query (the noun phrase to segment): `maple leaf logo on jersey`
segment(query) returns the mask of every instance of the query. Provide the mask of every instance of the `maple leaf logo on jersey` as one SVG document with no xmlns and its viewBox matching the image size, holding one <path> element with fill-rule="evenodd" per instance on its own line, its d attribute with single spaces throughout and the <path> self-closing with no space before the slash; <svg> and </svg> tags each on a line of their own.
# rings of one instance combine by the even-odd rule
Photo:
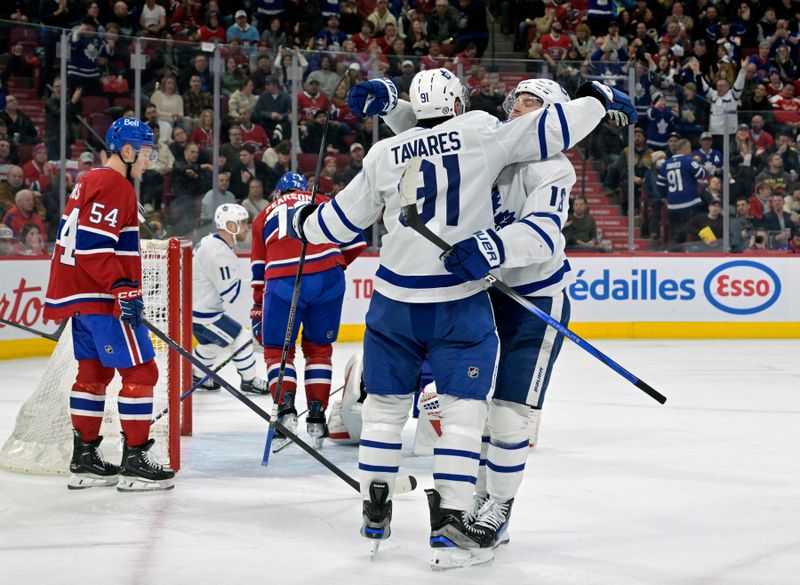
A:
<svg viewBox="0 0 800 585">
<path fill-rule="evenodd" d="M 509 225 L 515 221 L 515 213 L 507 210 L 501 210 L 501 199 L 499 191 L 495 184 L 491 193 L 492 199 L 492 205 L 494 216 L 495 229 L 498 230 L 505 226 Z"/>
</svg>

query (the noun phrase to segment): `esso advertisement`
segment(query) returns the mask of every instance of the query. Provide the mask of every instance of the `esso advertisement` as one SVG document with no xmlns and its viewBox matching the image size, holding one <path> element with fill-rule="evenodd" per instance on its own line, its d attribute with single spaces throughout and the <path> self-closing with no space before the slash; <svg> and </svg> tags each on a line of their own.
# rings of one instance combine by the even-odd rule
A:
<svg viewBox="0 0 800 585">
<path fill-rule="evenodd" d="M 718 310 L 735 315 L 755 314 L 766 310 L 779 300 L 781 293 L 781 280 L 775 271 L 761 262 L 746 260 L 740 260 L 724 263 L 711 271 L 706 278 L 704 285 L 704 294 L 708 301 Z"/>
<path fill-rule="evenodd" d="M 666 257 L 607 257 L 599 256 L 570 258 L 573 280 L 566 290 L 572 302 L 572 322 L 715 322 L 759 321 L 800 322 L 800 304 L 789 301 L 796 296 L 800 282 L 800 259 L 789 257 L 764 257 L 754 258 L 679 256 Z"/>
</svg>

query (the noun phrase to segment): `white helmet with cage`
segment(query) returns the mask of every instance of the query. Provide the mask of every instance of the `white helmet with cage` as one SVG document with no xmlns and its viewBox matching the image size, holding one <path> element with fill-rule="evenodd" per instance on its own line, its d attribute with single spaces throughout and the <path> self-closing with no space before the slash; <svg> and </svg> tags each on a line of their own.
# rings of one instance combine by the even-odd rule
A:
<svg viewBox="0 0 800 585">
<path fill-rule="evenodd" d="M 570 98 L 566 91 L 556 82 L 552 80 L 543 78 L 538 79 L 529 79 L 521 81 L 506 97 L 504 104 L 504 109 L 506 113 L 510 113 L 513 107 L 514 101 L 521 93 L 529 93 L 541 101 L 544 108 L 557 103 L 565 103 L 570 101 Z"/>
<path fill-rule="evenodd" d="M 247 210 L 242 206 L 238 204 L 222 204 L 216 209 L 214 219 L 217 230 L 223 230 L 235 236 L 239 234 L 240 229 L 240 222 L 247 220 L 249 216 Z M 234 222 L 237 226 L 237 231 L 233 232 L 227 228 L 227 223 Z"/>
<path fill-rule="evenodd" d="M 415 115 L 418 120 L 451 117 L 463 114 L 469 107 L 468 92 L 455 74 L 444 68 L 421 71 L 416 74 L 411 82 L 410 95 L 410 101 Z"/>
</svg>

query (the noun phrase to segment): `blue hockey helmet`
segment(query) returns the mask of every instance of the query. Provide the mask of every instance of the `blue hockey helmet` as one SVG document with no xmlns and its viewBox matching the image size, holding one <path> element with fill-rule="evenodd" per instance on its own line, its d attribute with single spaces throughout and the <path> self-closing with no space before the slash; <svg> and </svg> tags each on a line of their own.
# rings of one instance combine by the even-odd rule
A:
<svg viewBox="0 0 800 585">
<path fill-rule="evenodd" d="M 119 154 L 124 144 L 130 144 L 138 156 L 141 147 L 144 146 L 154 147 L 154 134 L 151 128 L 147 124 L 136 118 L 127 117 L 121 118 L 113 122 L 107 131 L 106 136 L 106 145 L 107 151 L 111 154 Z M 157 150 L 152 148 L 150 158 L 153 159 L 157 154 Z"/>
<path fill-rule="evenodd" d="M 298 190 L 304 191 L 308 190 L 308 182 L 304 176 L 294 172 L 290 171 L 287 172 L 281 177 L 276 186 L 276 190 L 282 193 Z"/>
</svg>

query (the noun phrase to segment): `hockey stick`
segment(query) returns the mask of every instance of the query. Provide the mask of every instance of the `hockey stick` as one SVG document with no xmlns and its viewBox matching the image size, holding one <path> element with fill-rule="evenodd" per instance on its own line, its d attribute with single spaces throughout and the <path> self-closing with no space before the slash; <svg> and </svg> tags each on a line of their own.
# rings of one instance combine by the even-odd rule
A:
<svg viewBox="0 0 800 585">
<path fill-rule="evenodd" d="M 212 370 L 200 362 L 188 351 L 171 339 L 163 332 L 144 318 L 142 322 L 146 328 L 181 356 L 225 389 L 254 412 L 270 424 L 275 424 L 276 428 L 310 455 L 356 491 L 360 492 L 359 482 L 350 476 L 293 433 L 279 422 L 274 420 L 262 409 L 241 392 Z M 412 476 L 407 476 L 408 481 L 400 485 L 408 491 L 413 491 L 417 484 L 416 479 Z"/>
<path fill-rule="evenodd" d="M 599 360 L 661 404 L 665 403 L 667 398 L 645 382 L 634 375 L 555 319 L 522 296 L 506 284 L 491 274 L 487 274 L 483 280 L 493 286 L 501 292 L 518 303 L 566 337 Z M 402 214 L 405 220 L 406 224 L 432 243 L 444 251 L 450 250 L 451 246 L 428 228 L 419 217 L 417 207 L 417 188 L 421 158 L 413 158 L 407 164 L 399 185 Z"/>
<path fill-rule="evenodd" d="M 234 359 L 234 357 L 246 349 L 253 343 L 251 339 L 236 350 L 213 370 L 214 373 L 218 373 L 223 368 Z M 180 401 L 182 401 L 199 388 L 210 378 L 206 375 L 201 379 L 200 379 L 189 389 L 180 396 Z M 151 419 L 151 424 L 153 424 L 169 412 L 169 407 L 165 407 L 155 418 Z"/>
<path fill-rule="evenodd" d="M 273 398 L 272 419 L 268 429 L 262 461 L 263 467 L 268 465 L 278 418 L 278 409 L 283 397 L 283 384 L 289 350 L 294 338 L 294 328 L 304 264 L 307 251 L 307 242 L 303 241 L 301 246 L 292 297 L 288 316 L 287 327 L 281 354 L 281 358 L 276 385 L 276 390 Z M 326 142 L 331 108 L 333 104 L 332 100 L 326 113 L 315 172 L 311 196 L 311 205 L 315 202 Z M 337 83 L 333 91 L 333 96 L 343 81 L 348 77 L 350 68 L 348 68 Z"/>
<path fill-rule="evenodd" d="M 63 331 L 67 323 L 67 319 L 63 320 L 57 329 L 52 333 L 48 333 L 28 327 L 24 325 L 15 322 L 0 318 L 0 323 L 6 325 L 14 327 L 36 335 L 52 341 L 58 342 Z"/>
</svg>

